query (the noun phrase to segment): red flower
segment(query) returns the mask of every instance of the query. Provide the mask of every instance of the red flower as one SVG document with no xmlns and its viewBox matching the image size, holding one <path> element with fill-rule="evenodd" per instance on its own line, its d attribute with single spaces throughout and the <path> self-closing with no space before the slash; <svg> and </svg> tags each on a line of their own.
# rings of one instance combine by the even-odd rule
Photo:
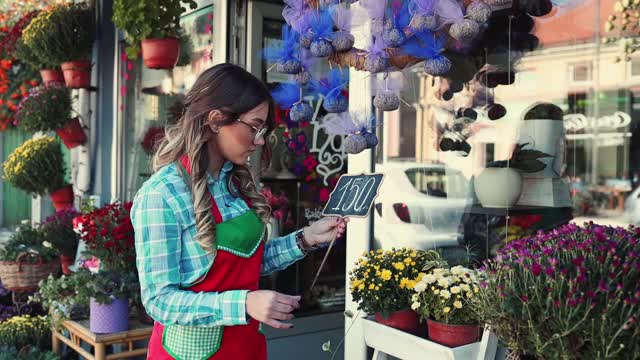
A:
<svg viewBox="0 0 640 360">
<path fill-rule="evenodd" d="M 153 154 L 157 147 L 164 138 L 165 135 L 164 128 L 160 127 L 150 127 L 145 134 L 141 145 L 147 154 Z"/>
</svg>

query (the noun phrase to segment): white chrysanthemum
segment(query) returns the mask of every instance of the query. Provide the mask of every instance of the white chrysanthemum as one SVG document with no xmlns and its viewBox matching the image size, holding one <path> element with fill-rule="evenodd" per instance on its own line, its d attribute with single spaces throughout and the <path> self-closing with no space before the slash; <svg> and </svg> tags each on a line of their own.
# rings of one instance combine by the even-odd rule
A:
<svg viewBox="0 0 640 360">
<path fill-rule="evenodd" d="M 450 290 L 452 294 L 456 294 L 460 293 L 461 289 L 459 286 L 452 286 Z"/>
<path fill-rule="evenodd" d="M 423 277 L 423 282 L 424 280 L 427 284 L 431 284 L 437 281 L 437 277 L 431 274 L 428 274 Z"/>
<path fill-rule="evenodd" d="M 417 311 L 419 308 L 421 304 L 419 303 L 421 302 L 413 302 L 411 306 L 412 310 Z"/>
<path fill-rule="evenodd" d="M 449 299 L 451 297 L 451 293 L 447 290 L 441 290 L 440 292 L 440 296 L 446 299 Z"/>
<path fill-rule="evenodd" d="M 420 293 L 426 290 L 427 286 L 428 285 L 424 282 L 420 281 L 414 286 L 414 290 L 419 293 Z"/>
<path fill-rule="evenodd" d="M 43 246 L 48 248 L 52 248 L 52 244 L 51 243 L 47 241 L 43 241 L 42 244 Z"/>
<path fill-rule="evenodd" d="M 466 292 L 470 291 L 471 288 L 470 287 L 468 284 L 464 284 L 460 285 L 461 290 Z"/>
<path fill-rule="evenodd" d="M 440 287 L 447 288 L 449 285 L 449 279 L 446 277 L 440 277 L 442 278 L 438 279 L 438 284 Z"/>
<path fill-rule="evenodd" d="M 465 268 L 459 265 L 451 268 L 451 273 L 454 275 L 459 275 L 463 273 Z"/>
</svg>

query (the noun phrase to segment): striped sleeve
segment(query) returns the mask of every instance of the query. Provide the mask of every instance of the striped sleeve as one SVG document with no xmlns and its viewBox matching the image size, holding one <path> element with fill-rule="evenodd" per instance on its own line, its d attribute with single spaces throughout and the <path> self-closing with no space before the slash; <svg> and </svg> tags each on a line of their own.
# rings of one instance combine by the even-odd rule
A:
<svg viewBox="0 0 640 360">
<path fill-rule="evenodd" d="M 193 326 L 226 326 L 247 324 L 246 307 L 246 290 L 239 290 L 207 293 L 182 290 L 180 284 L 181 228 L 171 208 L 160 191 L 146 188 L 137 195 L 131 211 L 131 217 L 135 232 L 136 261 L 141 289 L 142 302 L 149 315 L 157 321 L 165 325 L 175 324 Z"/>
</svg>

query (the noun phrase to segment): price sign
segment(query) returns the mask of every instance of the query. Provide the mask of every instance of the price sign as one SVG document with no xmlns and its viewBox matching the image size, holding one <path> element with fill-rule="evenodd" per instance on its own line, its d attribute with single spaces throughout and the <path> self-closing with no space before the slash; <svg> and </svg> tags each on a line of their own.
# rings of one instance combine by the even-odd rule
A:
<svg viewBox="0 0 640 360">
<path fill-rule="evenodd" d="M 359 175 L 342 175 L 330 196 L 330 198 L 323 211 L 324 216 L 359 217 L 366 217 L 370 210 L 374 200 L 378 196 L 378 191 L 384 176 L 383 174 L 363 174 Z"/>
</svg>

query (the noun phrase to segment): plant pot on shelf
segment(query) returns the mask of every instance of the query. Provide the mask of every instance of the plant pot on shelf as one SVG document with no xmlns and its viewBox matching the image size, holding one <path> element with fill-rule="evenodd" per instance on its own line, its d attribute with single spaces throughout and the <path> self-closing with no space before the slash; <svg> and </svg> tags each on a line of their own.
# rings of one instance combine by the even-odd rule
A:
<svg viewBox="0 0 640 360">
<path fill-rule="evenodd" d="M 418 314 L 414 311 L 410 309 L 400 310 L 392 313 L 386 318 L 379 312 L 375 312 L 375 320 L 379 323 L 409 333 L 416 335 L 423 335 L 423 330 L 421 329 Z"/>
<path fill-rule="evenodd" d="M 86 135 L 78 118 L 77 117 L 70 120 L 63 128 L 56 130 L 57 135 L 58 135 L 68 149 L 74 148 L 74 147 L 85 144 L 87 139 Z"/>
<path fill-rule="evenodd" d="M 122 298 L 114 299 L 111 304 L 100 304 L 96 302 L 95 298 L 90 298 L 90 313 L 89 317 L 90 321 L 90 329 L 93 333 L 100 334 L 106 334 L 127 331 L 129 327 L 129 306 L 127 298 Z"/>
<path fill-rule="evenodd" d="M 69 61 L 61 64 L 61 66 L 64 76 L 65 83 L 67 87 L 75 89 L 84 88 L 89 88 L 91 83 L 91 61 Z"/>
<path fill-rule="evenodd" d="M 145 66 L 151 69 L 171 69 L 176 66 L 180 52 L 180 44 L 178 39 L 174 38 L 162 38 L 158 39 L 145 39 L 141 41 L 142 56 Z"/>
<path fill-rule="evenodd" d="M 474 325 L 453 325 L 441 323 L 430 319 L 427 320 L 428 339 L 443 345 L 451 347 L 457 347 L 473 343 L 479 341 L 481 334 L 481 327 Z"/>
<path fill-rule="evenodd" d="M 65 275 L 69 275 L 72 273 L 69 268 L 69 267 L 73 265 L 75 258 L 72 256 L 60 255 L 60 260 L 62 272 Z"/>
<path fill-rule="evenodd" d="M 72 185 L 67 185 L 63 187 L 50 193 L 50 197 L 55 209 L 60 210 L 73 207 L 74 197 L 73 189 Z"/>
<path fill-rule="evenodd" d="M 483 206 L 489 208 L 507 208 L 516 204 L 521 194 L 523 181 L 521 173 L 512 168 L 487 168 L 474 178 L 474 186 L 476 195 Z"/>
<path fill-rule="evenodd" d="M 63 73 L 61 71 L 52 69 L 41 69 L 40 72 L 43 84 L 47 85 L 53 83 L 63 83 L 65 82 Z"/>
</svg>

